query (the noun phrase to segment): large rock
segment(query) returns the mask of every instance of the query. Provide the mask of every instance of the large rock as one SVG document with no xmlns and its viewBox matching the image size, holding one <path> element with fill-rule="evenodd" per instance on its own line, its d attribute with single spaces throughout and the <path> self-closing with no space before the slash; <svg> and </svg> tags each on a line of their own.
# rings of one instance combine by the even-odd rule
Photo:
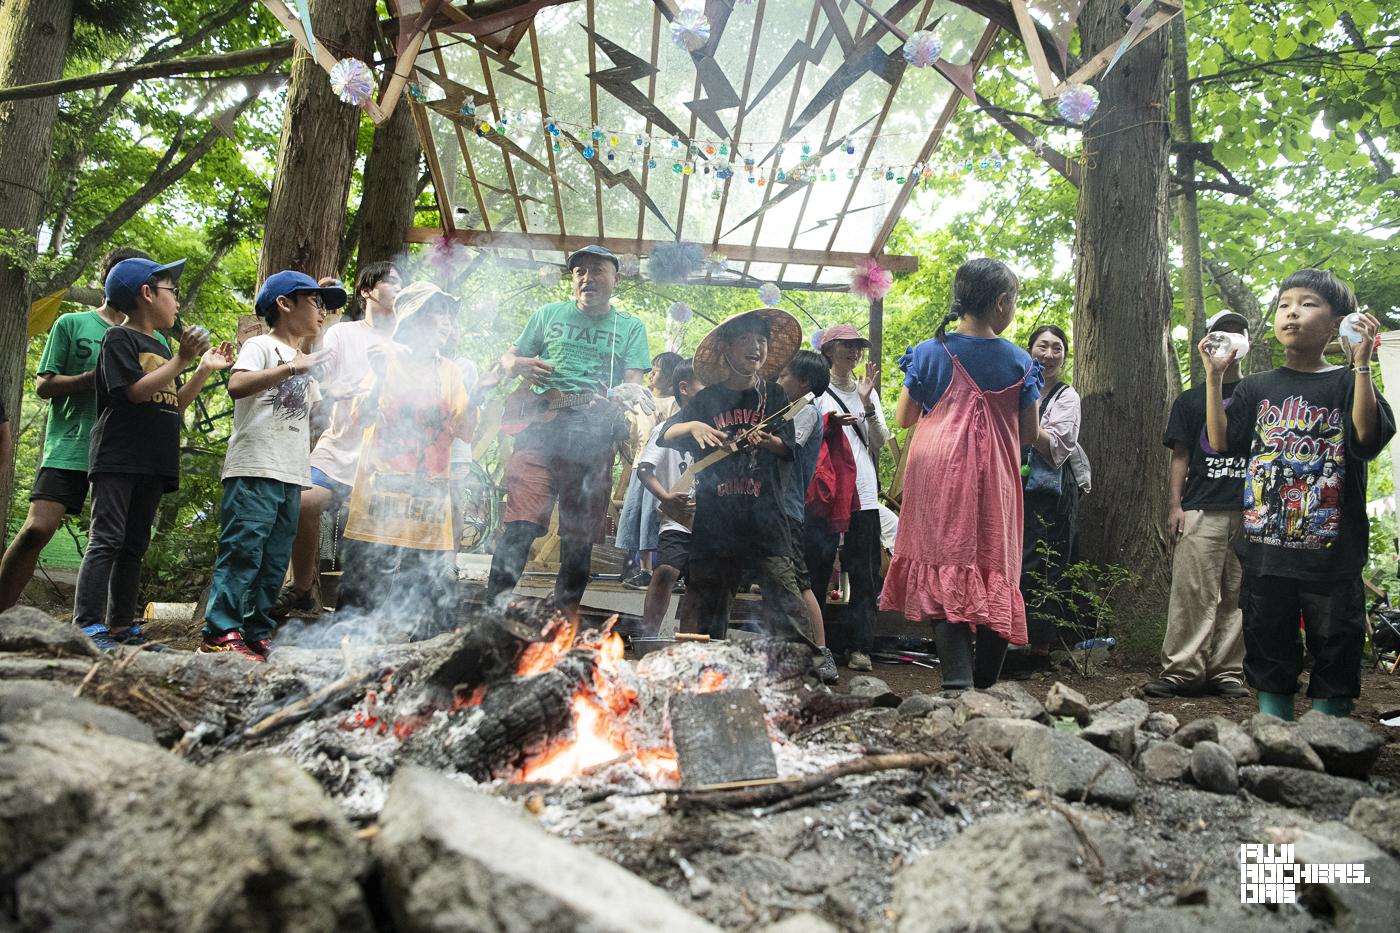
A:
<svg viewBox="0 0 1400 933">
<path fill-rule="evenodd" d="M 1241 766 L 1260 763 L 1260 752 L 1257 745 L 1243 726 L 1226 718 L 1217 716 L 1211 718 L 1216 728 L 1216 736 L 1215 741 L 1229 751 L 1237 764 Z"/>
<path fill-rule="evenodd" d="M 1074 736 L 1051 729 L 1044 729 L 1026 735 L 1015 748 L 1012 755 L 1013 762 L 1025 768 L 1033 785 L 1043 787 L 1068 800 L 1105 804 L 1122 809 L 1129 807 L 1137 797 L 1138 787 L 1132 772 L 1119 760 Z"/>
<path fill-rule="evenodd" d="M 1331 819 L 1343 819 L 1355 802 L 1363 798 L 1376 796 L 1376 791 L 1366 783 L 1347 778 L 1297 769 L 1263 765 L 1254 765 L 1241 768 L 1238 773 L 1241 785 L 1256 796 L 1267 801 L 1292 807 L 1306 809 Z"/>
<path fill-rule="evenodd" d="M 1190 769 L 1192 777 L 1196 784 L 1203 789 L 1214 793 L 1232 795 L 1238 790 L 1239 782 L 1236 762 L 1228 750 L 1218 743 L 1207 741 L 1202 741 L 1195 744 L 1191 750 Z"/>
<path fill-rule="evenodd" d="M 1151 711 L 1144 701 L 1133 697 L 1119 701 L 1104 709 L 1094 713 L 1091 722 L 1079 734 L 1084 740 L 1125 760 L 1131 760 L 1135 751 L 1137 730 L 1143 725 Z"/>
<path fill-rule="evenodd" d="M 868 674 L 858 674 L 850 678 L 847 684 L 847 691 L 850 695 L 873 698 L 880 698 L 893 694 L 886 681 L 876 676 Z"/>
<path fill-rule="evenodd" d="M 125 808 L 129 799 L 153 785 L 163 784 L 190 767 L 154 744 L 110 735 L 62 719 L 27 725 L 10 725 L 0 728 L 0 885 L 7 884 L 40 860 L 64 847 L 69 841 Z"/>
<path fill-rule="evenodd" d="M 1007 706 L 1013 718 L 1033 719 L 1048 723 L 1049 718 L 1043 705 L 1036 699 L 1017 681 L 1000 681 L 987 689 L 987 693 L 1002 700 Z"/>
<path fill-rule="evenodd" d="M 1315 710 L 1311 710 L 1300 718 L 1297 724 L 1298 733 L 1318 755 L 1328 773 L 1363 780 L 1367 777 L 1380 754 L 1385 741 L 1363 723 L 1354 719 L 1331 716 Z"/>
<path fill-rule="evenodd" d="M 91 933 L 139 930 L 160 933 L 309 930 L 368 931 L 375 929 L 358 881 L 368 865 L 349 825 L 315 782 L 290 759 L 261 755 L 230 756 L 207 768 L 189 769 L 174 780 L 154 782 L 146 795 L 124 799 L 124 811 L 40 864 L 20 880 L 18 898 L 21 926 L 30 930 L 80 930 Z"/>
<path fill-rule="evenodd" d="M 1032 720 L 1020 719 L 974 719 L 965 724 L 962 731 L 968 740 L 985 745 L 1004 755 L 1009 756 L 1025 737 L 1033 732 L 1047 731 L 1048 727 Z"/>
<path fill-rule="evenodd" d="M 1343 883 L 1340 879 L 1309 883 L 1298 887 L 1299 900 L 1310 898 L 1324 901 L 1331 916 L 1327 928 L 1352 933 L 1390 933 L 1396 929 L 1396 905 L 1400 903 L 1400 864 L 1362 835 L 1337 822 L 1328 822 L 1299 827 L 1289 827 L 1269 831 L 1267 842 L 1275 844 L 1293 844 L 1294 861 L 1302 865 L 1364 865 L 1367 883 Z"/>
<path fill-rule="evenodd" d="M 985 691 L 967 690 L 958 696 L 954 719 L 959 726 L 976 719 L 1015 719 L 1042 720 L 1046 718 L 1045 708 L 1016 683 L 999 683 Z"/>
<path fill-rule="evenodd" d="M 1180 726 L 1171 737 L 1172 741 L 1188 749 L 1193 747 L 1198 741 L 1217 741 L 1218 733 L 1216 722 L 1212 719 L 1196 719 L 1188 722 Z"/>
<path fill-rule="evenodd" d="M 1354 803 L 1346 819 L 1347 825 L 1393 855 L 1400 856 L 1400 797 L 1392 796 L 1383 798 L 1361 798 Z"/>
<path fill-rule="evenodd" d="M 1181 781 L 1190 769 L 1192 750 L 1171 742 L 1156 742 L 1142 750 L 1138 758 L 1138 766 L 1145 780 L 1155 783 Z"/>
<path fill-rule="evenodd" d="M 40 725 L 57 722 L 70 722 L 89 729 L 139 742 L 155 743 L 155 736 L 150 726 L 128 713 L 73 696 L 73 691 L 42 681 L 12 680 L 0 683 L 0 724 L 27 724 Z"/>
<path fill-rule="evenodd" d="M 1165 739 L 1173 736 L 1180 727 L 1177 717 L 1167 711 L 1153 710 L 1144 722 L 1142 728 L 1146 732 L 1156 737 Z"/>
<path fill-rule="evenodd" d="M 513 806 L 471 790 L 435 772 L 410 766 L 399 771 L 393 780 L 373 846 L 383 879 L 383 890 L 398 933 L 440 933 L 465 929 L 478 933 L 560 933 L 585 929 L 593 933 L 714 932 L 714 927 L 680 907 L 667 894 L 611 862 L 547 833 Z"/>
<path fill-rule="evenodd" d="M 1055 812 L 995 816 L 978 822 L 925 857 L 910 862 L 896 875 L 893 905 L 899 933 L 952 933 L 956 931 L 997 931 L 1001 933 L 1031 933 L 1037 931 L 1095 931 L 1109 929 L 1096 886 L 1087 869 L 1100 857 L 1108 874 L 1133 874 L 1144 869 L 1142 851 L 1124 832 L 1105 820 L 1083 812 L 1074 815 L 1095 851 L 1088 851 L 1065 817 Z"/>
<path fill-rule="evenodd" d="M 1057 681 L 1052 686 L 1048 692 L 1045 703 L 1046 711 L 1052 716 L 1074 718 L 1082 724 L 1088 720 L 1090 711 L 1087 699 L 1079 692 Z"/>
<path fill-rule="evenodd" d="M 90 640 L 75 626 L 57 621 L 42 611 L 26 606 L 16 606 L 0 614 L 0 652 L 27 652 L 51 656 L 99 657 L 101 653 Z"/>
<path fill-rule="evenodd" d="M 951 723 L 951 710 L 955 705 L 955 701 L 940 696 L 921 693 L 914 693 L 902 701 L 897 708 L 899 718 L 919 718 L 928 715 L 936 710 L 949 709 Z"/>
<path fill-rule="evenodd" d="M 1249 731 L 1258 746 L 1262 764 L 1297 768 L 1314 771 L 1324 770 L 1322 761 L 1317 754 L 1299 734 L 1295 725 L 1268 714 L 1258 713 L 1250 720 Z"/>
<path fill-rule="evenodd" d="M 804 912 L 791 915 L 781 921 L 762 928 L 758 933 L 841 933 L 838 928 L 815 914 Z"/>
</svg>

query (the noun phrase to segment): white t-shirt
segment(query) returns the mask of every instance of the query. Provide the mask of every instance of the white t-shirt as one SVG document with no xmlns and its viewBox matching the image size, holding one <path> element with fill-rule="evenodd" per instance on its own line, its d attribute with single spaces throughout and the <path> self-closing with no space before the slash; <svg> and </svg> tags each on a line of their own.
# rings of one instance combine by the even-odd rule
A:
<svg viewBox="0 0 1400 933">
<path fill-rule="evenodd" d="M 388 344 L 392 341 L 391 334 L 375 327 L 367 320 L 340 323 L 326 331 L 322 348 L 335 351 L 330 371 L 321 388 L 325 395 L 337 399 L 333 405 L 328 427 L 311 453 L 310 464 L 331 479 L 347 486 L 353 485 L 365 426 L 357 423 L 351 415 L 354 394 L 369 372 L 369 352 L 372 347 Z"/>
<path fill-rule="evenodd" d="M 472 361 L 464 357 L 460 357 L 453 360 L 462 373 L 462 380 L 465 391 L 469 397 L 476 386 L 479 377 L 478 368 Z M 464 464 L 473 462 L 472 443 L 454 438 L 451 446 L 450 463 L 455 464 Z"/>
<path fill-rule="evenodd" d="M 861 434 L 865 435 L 874 449 L 878 451 L 890 437 L 883 409 L 878 392 L 872 392 L 871 400 L 875 410 L 874 416 L 866 417 L 865 408 L 856 391 L 843 391 L 832 384 L 819 400 L 822 413 L 843 413 L 841 406 L 832 397 L 833 393 L 845 403 L 847 411 L 858 418 L 856 426 L 845 426 L 844 432 L 856 461 L 856 483 L 862 511 L 876 509 L 879 505 L 877 476 L 874 463 L 861 440 Z"/>
<path fill-rule="evenodd" d="M 222 478 L 239 477 L 269 478 L 303 487 L 310 486 L 309 462 L 310 446 L 310 406 L 321 398 L 316 380 L 303 373 L 285 379 L 260 392 L 235 400 L 233 432 L 228 443 Z M 234 372 L 265 370 L 296 358 L 296 349 L 269 334 L 252 337 L 242 347 L 232 368 Z"/>
<path fill-rule="evenodd" d="M 668 447 L 661 447 L 658 443 L 666 423 L 662 423 L 652 430 L 647 443 L 638 461 L 638 465 L 649 463 L 658 482 L 665 490 L 670 490 L 692 465 L 690 455 Z M 689 534 L 691 530 L 663 514 L 658 532 L 673 531 Z M 650 493 L 645 491 L 645 503 L 651 508 L 660 508 L 659 503 Z"/>
</svg>

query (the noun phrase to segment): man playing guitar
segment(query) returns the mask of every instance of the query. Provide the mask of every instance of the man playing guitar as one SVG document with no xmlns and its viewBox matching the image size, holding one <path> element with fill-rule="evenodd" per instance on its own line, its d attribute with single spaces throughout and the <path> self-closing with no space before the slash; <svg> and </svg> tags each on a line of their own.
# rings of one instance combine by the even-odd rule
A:
<svg viewBox="0 0 1400 933">
<path fill-rule="evenodd" d="M 611 301 L 620 268 L 617 258 L 602 245 L 589 245 L 568 256 L 574 299 L 543 306 L 532 315 L 513 347 L 501 359 L 501 369 L 530 383 L 536 392 L 553 395 L 557 404 L 539 406 L 552 416 L 527 425 L 518 435 L 504 476 L 507 498 L 503 528 L 494 553 L 485 596 L 488 601 L 508 596 L 518 581 L 534 540 L 546 532 L 555 501 L 559 501 L 560 568 L 554 590 L 559 607 L 576 611 L 590 575 L 592 542 L 605 514 L 610 491 L 613 448 L 627 430 L 620 409 L 606 400 L 605 393 L 620 383 L 640 383 L 650 364 L 646 328 L 638 318 L 612 308 Z M 596 399 L 577 398 L 595 392 Z"/>
</svg>

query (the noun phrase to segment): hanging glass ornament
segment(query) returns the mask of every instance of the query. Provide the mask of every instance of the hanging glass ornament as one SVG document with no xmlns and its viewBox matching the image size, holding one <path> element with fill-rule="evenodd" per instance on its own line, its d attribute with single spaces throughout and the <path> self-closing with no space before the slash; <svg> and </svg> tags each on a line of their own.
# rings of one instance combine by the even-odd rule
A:
<svg viewBox="0 0 1400 933">
<path fill-rule="evenodd" d="M 1088 121 L 1097 111 L 1100 101 L 1098 92 L 1092 85 L 1074 84 L 1065 90 L 1060 97 L 1057 107 L 1058 114 L 1073 125 L 1081 125 Z"/>
<path fill-rule="evenodd" d="M 343 102 L 359 106 L 370 100 L 374 90 L 374 80 L 372 71 L 366 63 L 354 58 L 344 58 L 335 63 L 329 74 L 332 89 Z"/>
<path fill-rule="evenodd" d="M 682 8 L 676 16 L 671 25 L 672 40 L 677 47 L 689 52 L 699 51 L 709 42 L 711 26 L 702 6 L 695 5 Z"/>
<path fill-rule="evenodd" d="M 927 67 L 933 64 L 938 58 L 942 50 L 942 43 L 933 32 L 921 30 L 910 35 L 903 48 L 903 54 L 906 62 L 916 67 Z"/>
</svg>

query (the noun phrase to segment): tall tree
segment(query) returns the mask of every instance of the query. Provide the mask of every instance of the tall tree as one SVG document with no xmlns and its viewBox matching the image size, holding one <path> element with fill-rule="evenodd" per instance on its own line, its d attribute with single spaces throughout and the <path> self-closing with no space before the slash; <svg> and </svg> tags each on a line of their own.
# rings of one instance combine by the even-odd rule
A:
<svg viewBox="0 0 1400 933">
<path fill-rule="evenodd" d="M 1166 453 L 1160 442 L 1169 405 L 1169 327 L 1172 305 L 1168 273 L 1168 166 L 1169 130 L 1166 94 L 1166 37 L 1161 30 L 1126 55 L 1100 84 L 1101 106 L 1085 133 L 1086 165 L 1076 213 L 1075 383 L 1083 399 L 1082 442 L 1094 466 L 1097 507 L 1081 511 L 1080 528 L 1083 555 L 1093 562 L 1119 564 L 1143 576 L 1137 609 L 1149 612 L 1165 608 L 1165 542 L 1162 530 L 1166 503 Z M 1080 19 L 1082 51 L 1086 57 L 1119 41 L 1125 28 L 1119 0 L 1090 0 Z"/>
<path fill-rule="evenodd" d="M 1201 237 L 1197 200 L 1194 146 L 1188 54 L 1188 37 L 1185 15 L 1178 15 L 1170 24 L 1171 36 L 1172 112 L 1173 140 L 1177 144 L 1175 204 L 1182 250 L 1182 287 L 1190 344 L 1194 347 L 1204 335 L 1206 316 L 1202 276 Z M 1192 386 L 1202 384 L 1203 367 L 1198 354 L 1191 353 L 1189 366 Z"/>
<path fill-rule="evenodd" d="M 259 281 L 279 269 L 297 269 L 315 277 L 335 273 L 356 153 L 361 110 L 339 101 L 321 67 L 300 50 L 293 64 L 258 272 Z M 375 0 L 311 0 L 311 13 L 315 37 L 342 56 L 369 58 L 375 19 Z"/>
<path fill-rule="evenodd" d="M 413 222 L 413 208 L 418 194 L 420 147 L 410 107 L 399 105 L 389 121 L 377 127 L 364 171 L 363 192 L 357 215 L 359 230 L 357 268 L 377 261 L 390 260 L 404 252 L 407 233 Z"/>
<path fill-rule="evenodd" d="M 0 104 L 0 233 L 7 234 L 17 255 L 0 254 L 0 400 L 8 412 L 19 412 L 30 296 L 28 267 L 44 206 L 54 123 L 58 108 L 57 97 L 46 97 Z M 8 0 L 0 5 L 0 87 L 57 79 L 61 74 L 72 30 L 73 0 Z M 13 476 L 13 463 L 0 463 L 0 504 L 7 515 Z"/>
</svg>

